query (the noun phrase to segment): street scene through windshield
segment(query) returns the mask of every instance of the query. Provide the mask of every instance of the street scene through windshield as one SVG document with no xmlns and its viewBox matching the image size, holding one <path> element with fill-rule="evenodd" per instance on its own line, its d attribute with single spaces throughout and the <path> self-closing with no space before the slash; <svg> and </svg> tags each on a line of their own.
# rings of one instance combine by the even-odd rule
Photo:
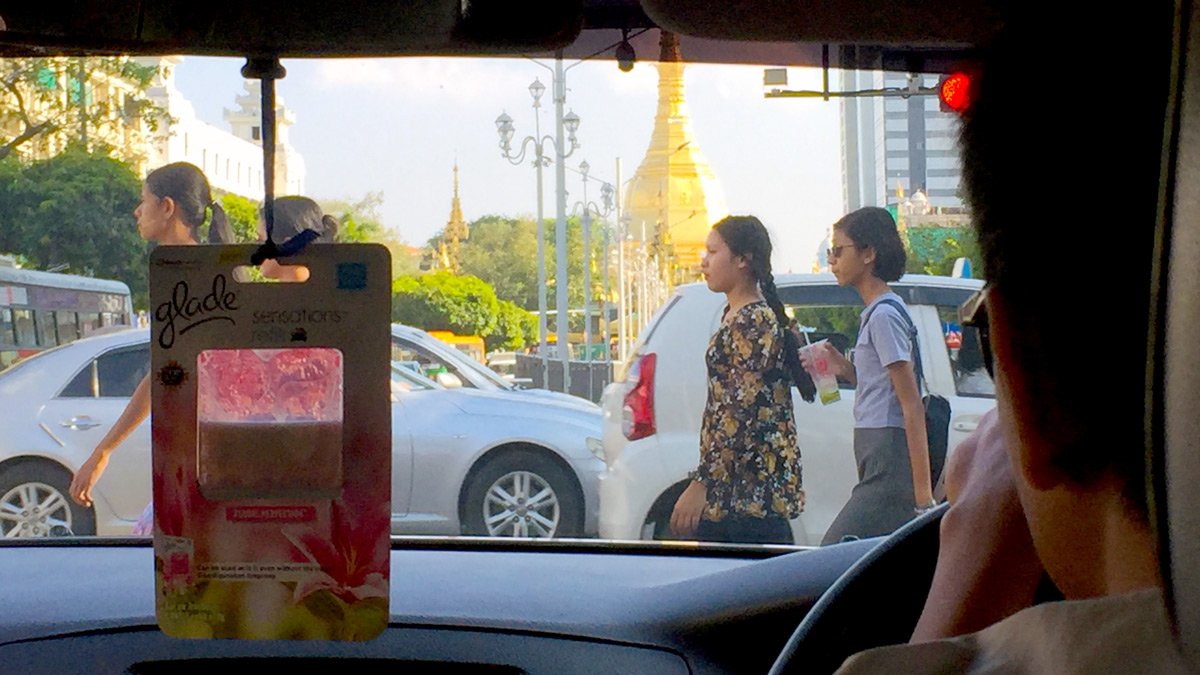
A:
<svg viewBox="0 0 1200 675">
<path fill-rule="evenodd" d="M 239 59 L 185 56 L 0 58 L 0 407 L 0 537 L 150 536 L 154 526 L 151 492 L 149 252 L 158 244 L 256 243 L 265 240 L 263 143 L 274 138 L 274 242 L 309 231 L 318 243 L 379 242 L 391 252 L 392 535 L 668 540 L 815 546 L 891 533 L 942 500 L 944 459 L 994 405 L 994 390 L 976 328 L 963 325 L 959 311 L 983 286 L 971 212 L 963 200 L 957 107 L 970 82 L 963 76 L 875 69 L 845 70 L 692 62 L 677 36 L 657 29 L 631 33 L 613 58 L 432 58 L 288 60 L 277 88 L 273 134 L 263 128 L 262 83 L 242 77 Z M 288 267 L 272 260 L 247 273 L 260 281 L 295 281 Z"/>
</svg>

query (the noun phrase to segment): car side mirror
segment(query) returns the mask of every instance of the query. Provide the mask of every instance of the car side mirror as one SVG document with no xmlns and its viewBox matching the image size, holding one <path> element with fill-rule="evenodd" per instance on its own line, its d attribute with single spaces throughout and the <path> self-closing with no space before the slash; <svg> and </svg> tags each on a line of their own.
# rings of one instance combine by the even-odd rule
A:
<svg viewBox="0 0 1200 675">
<path fill-rule="evenodd" d="M 455 374 L 447 372 L 442 372 L 437 374 L 436 379 L 437 383 L 448 389 L 454 389 L 461 388 L 463 385 L 462 380 Z"/>
</svg>

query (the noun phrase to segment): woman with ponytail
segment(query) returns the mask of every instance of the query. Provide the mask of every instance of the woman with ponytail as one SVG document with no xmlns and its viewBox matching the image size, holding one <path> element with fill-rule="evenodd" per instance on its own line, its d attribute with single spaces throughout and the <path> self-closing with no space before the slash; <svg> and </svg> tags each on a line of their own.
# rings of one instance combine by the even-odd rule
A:
<svg viewBox="0 0 1200 675">
<path fill-rule="evenodd" d="M 855 288 L 865 304 L 852 362 L 826 343 L 824 347 L 837 374 L 856 386 L 854 409 L 854 450 L 859 479 L 849 499 L 823 538 L 823 544 L 889 534 L 916 515 L 936 506 L 932 492 L 930 458 L 924 411 L 915 368 L 914 328 L 904 303 L 887 283 L 898 280 L 905 270 L 906 254 L 893 217 L 883 208 L 865 207 L 847 215 L 833 225 L 832 247 L 828 253 L 830 268 L 840 285 Z"/>
<path fill-rule="evenodd" d="M 223 209 L 213 198 L 209 184 L 201 169 L 189 163 L 177 162 L 160 167 L 147 175 L 142 188 L 141 201 L 134 211 L 139 234 L 144 240 L 167 245 L 193 245 L 201 243 L 203 237 L 209 243 L 234 243 L 233 233 Z M 150 384 L 148 374 L 135 390 L 125 410 L 74 476 L 70 489 L 71 497 L 82 506 L 92 506 L 92 488 L 105 470 L 112 453 L 121 443 L 150 414 Z M 209 223 L 206 236 L 202 237 L 200 229 L 205 222 Z"/>
<path fill-rule="evenodd" d="M 807 402 L 815 399 L 815 385 L 798 360 L 799 342 L 776 291 L 771 268 L 771 242 L 763 223 L 751 216 L 730 216 L 717 223 L 708 235 L 702 269 L 709 289 L 726 295 L 727 301 L 720 327 L 711 339 L 706 355 L 709 385 L 700 438 L 700 464 L 676 504 L 670 521 L 675 534 L 708 541 L 788 544 L 794 542 L 789 520 L 798 517 L 804 506 L 801 462 L 790 387 L 795 386 Z"/>
</svg>

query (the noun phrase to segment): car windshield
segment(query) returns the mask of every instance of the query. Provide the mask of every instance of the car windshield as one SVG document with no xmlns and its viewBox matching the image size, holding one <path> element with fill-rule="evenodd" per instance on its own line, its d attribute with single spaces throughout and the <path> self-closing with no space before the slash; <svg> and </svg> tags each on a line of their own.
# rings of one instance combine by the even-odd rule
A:
<svg viewBox="0 0 1200 675">
<path fill-rule="evenodd" d="M 442 372 L 452 373 L 459 377 L 465 386 L 490 390 L 499 389 L 508 390 L 514 387 L 497 373 L 452 346 L 421 330 L 406 327 L 393 329 L 393 358 L 416 364 L 424 375 L 435 375 Z"/>
<path fill-rule="evenodd" d="M 275 194 L 311 197 L 335 223 L 338 243 L 383 243 L 391 253 L 392 324 L 392 400 L 391 532 L 396 535 L 531 537 L 608 541 L 681 540 L 808 546 L 891 532 L 944 492 L 938 475 L 945 457 L 995 403 L 975 328 L 963 327 L 957 309 L 984 285 L 969 210 L 963 200 L 957 114 L 938 94 L 949 67 L 899 69 L 884 50 L 827 73 L 783 44 L 773 55 L 720 59 L 663 30 L 615 31 L 596 56 L 327 58 L 281 60 L 287 75 L 276 82 Z M 142 535 L 152 532 L 150 423 L 136 424 L 116 443 L 111 433 L 148 369 L 150 331 L 133 338 L 111 327 L 156 325 L 148 284 L 148 254 L 157 243 L 169 243 L 144 210 L 163 202 L 145 180 L 157 168 L 184 161 L 202 172 L 238 243 L 260 242 L 264 196 L 262 83 L 242 76 L 245 59 L 188 55 L 0 58 L 0 270 L 43 272 L 36 280 L 0 282 L 0 367 L 39 374 L 0 392 L 0 537 Z M 942 447 L 930 447 L 927 486 L 914 488 L 911 467 L 893 466 L 903 485 L 864 504 L 852 504 L 866 452 L 903 449 L 906 422 L 886 366 L 908 363 L 921 392 L 950 402 Z M 867 249 L 832 225 L 867 206 L 887 219 L 904 256 L 886 294 L 863 298 L 844 263 Z M 725 311 L 737 274 L 747 275 L 764 298 Z M 216 236 L 209 204 L 196 235 L 202 243 Z M 886 348 L 873 341 L 873 311 L 887 334 Z M 29 515 L 33 500 L 54 505 L 53 513 Z M 76 499 L 81 470 L 93 498 Z M 120 283 L 100 288 L 82 283 L 96 278 Z M 858 377 L 835 366 L 852 358 Z M 822 96 L 825 89 L 873 95 Z"/>
<path fill-rule="evenodd" d="M 436 383 L 422 376 L 411 368 L 408 364 L 393 361 L 391 369 L 391 382 L 398 387 L 400 391 L 419 391 L 437 389 L 441 387 Z"/>
</svg>

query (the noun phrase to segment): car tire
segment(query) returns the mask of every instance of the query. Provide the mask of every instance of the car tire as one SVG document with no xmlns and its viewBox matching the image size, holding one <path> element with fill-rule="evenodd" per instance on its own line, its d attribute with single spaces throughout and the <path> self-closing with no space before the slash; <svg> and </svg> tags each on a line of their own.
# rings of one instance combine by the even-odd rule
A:
<svg viewBox="0 0 1200 675">
<path fill-rule="evenodd" d="M 576 537 L 582 534 L 584 518 L 583 501 L 575 480 L 564 468 L 545 454 L 530 450 L 517 449 L 504 451 L 490 458 L 471 475 L 465 488 L 462 509 L 463 531 L 467 535 L 502 537 Z M 541 496 L 536 504 L 530 504 L 529 498 Z"/>
<path fill-rule="evenodd" d="M 72 476 L 66 469 L 43 462 L 25 461 L 0 469 L 0 538 L 16 536 L 21 538 L 72 535 L 79 536 L 93 536 L 97 530 L 93 508 L 77 505 L 69 496 L 69 488 Z M 52 532 L 54 525 L 63 525 L 67 531 Z M 48 513 L 33 513 L 33 509 L 44 509 L 49 504 Z M 24 530 L 17 535 L 11 534 L 14 529 Z M 28 519 L 20 520 L 25 513 L 29 513 Z"/>
</svg>

